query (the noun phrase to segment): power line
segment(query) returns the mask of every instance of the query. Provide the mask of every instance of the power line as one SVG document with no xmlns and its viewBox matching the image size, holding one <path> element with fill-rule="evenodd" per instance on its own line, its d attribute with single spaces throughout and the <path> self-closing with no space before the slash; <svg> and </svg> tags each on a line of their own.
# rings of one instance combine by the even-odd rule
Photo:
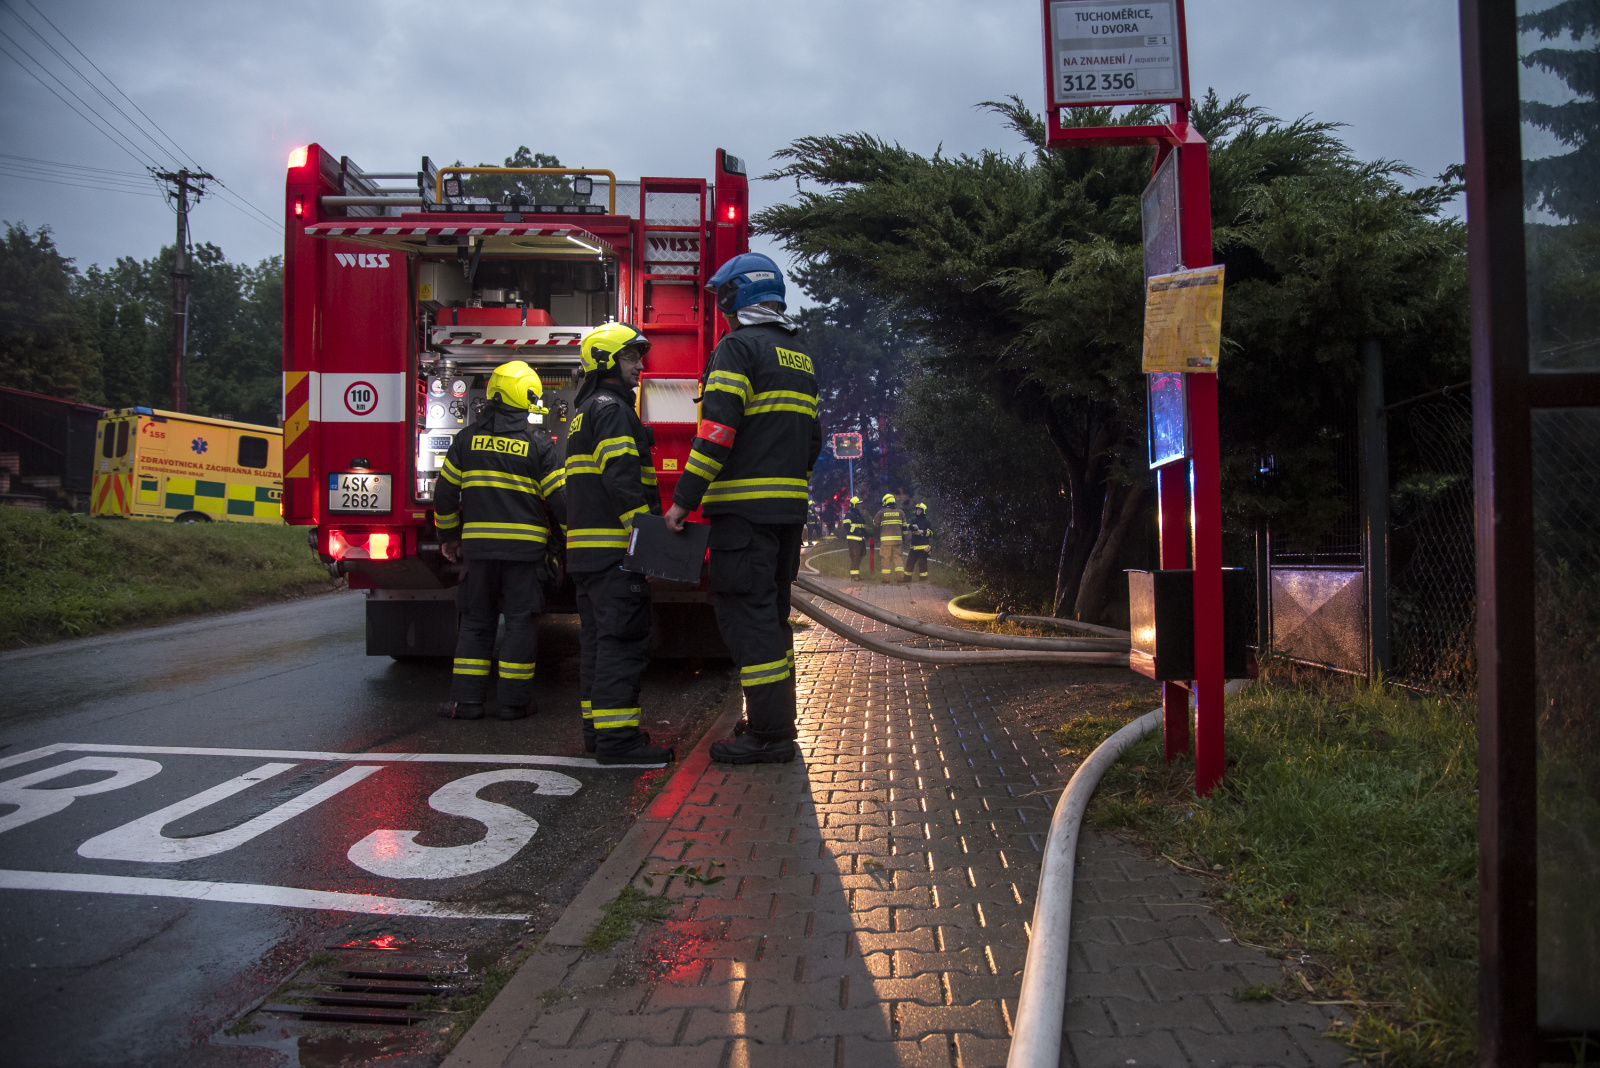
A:
<svg viewBox="0 0 1600 1068">
<path fill-rule="evenodd" d="M 83 107 L 76 107 L 41 78 L 37 72 L 0 45 L 0 52 L 12 59 L 55 96 L 158 178 L 156 159 L 126 133 L 129 127 L 162 154 L 176 161 L 182 156 L 199 169 L 193 158 L 51 20 L 30 0 L 24 0 L 33 11 L 72 51 L 76 53 L 121 97 L 173 147 L 171 151 L 152 135 L 142 124 L 108 96 L 94 81 L 29 23 L 8 0 L 0 0 L 0 6 L 41 43 L 62 64 L 107 104 L 124 122 L 118 122 L 78 94 L 14 37 L 2 30 L 0 35 Z M 218 179 L 214 181 L 226 205 L 255 222 L 277 232 L 281 224 L 272 216 Z"/>
<path fill-rule="evenodd" d="M 149 160 L 138 155 L 130 146 L 131 142 L 126 144 L 111 132 L 104 128 L 93 118 L 76 107 L 41 78 L 38 74 L 25 64 L 2 45 L 0 45 L 0 54 L 4 54 L 18 64 L 22 69 L 36 80 L 53 95 L 71 110 L 87 121 L 99 132 L 106 136 L 121 150 L 142 165 L 149 166 Z M 13 40 L 1 30 L 0 36 L 4 36 L 9 40 Z M 18 49 L 26 55 L 26 50 Z"/>
<path fill-rule="evenodd" d="M 162 199 L 164 194 L 157 192 L 112 185 L 95 185 L 74 182 L 64 178 L 12 173 L 0 169 L 0 177 L 17 178 L 51 184 L 60 187 L 65 187 L 115 192 Z"/>
<path fill-rule="evenodd" d="M 144 128 L 109 97 L 69 59 L 65 56 L 33 26 L 29 23 L 5 0 L 0 0 L 0 5 L 9 13 L 64 66 L 125 120 L 129 125 L 158 151 L 177 163 L 177 157 L 152 137 Z"/>
<path fill-rule="evenodd" d="M 147 172 L 129 172 L 78 164 L 71 164 L 31 157 L 0 153 L 0 160 L 6 160 L 59 168 L 76 172 L 81 171 L 136 178 L 146 180 L 149 176 Z"/>
</svg>

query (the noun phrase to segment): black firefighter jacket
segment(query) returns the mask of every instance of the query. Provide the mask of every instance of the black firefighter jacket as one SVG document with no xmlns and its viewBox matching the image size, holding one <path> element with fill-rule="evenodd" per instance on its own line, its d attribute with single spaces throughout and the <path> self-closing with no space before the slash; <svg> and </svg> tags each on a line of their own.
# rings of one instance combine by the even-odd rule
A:
<svg viewBox="0 0 1600 1068">
<path fill-rule="evenodd" d="M 714 351 L 705 381 L 700 422 L 685 469 L 674 491 L 674 502 L 691 511 L 699 504 L 704 515 L 732 514 L 760 524 L 802 524 L 806 520 L 809 478 L 822 443 L 818 411 L 818 388 L 811 359 L 796 348 L 792 330 L 776 324 L 743 326 L 725 336 Z"/>
<path fill-rule="evenodd" d="M 590 573 L 616 566 L 625 555 L 634 518 L 641 514 L 662 514 L 656 474 L 651 461 L 651 436 L 634 411 L 634 393 L 619 383 L 601 382 L 591 396 L 581 400 L 569 425 L 565 463 L 565 488 L 568 510 L 566 568 L 573 573 Z"/>
<path fill-rule="evenodd" d="M 435 487 L 435 522 L 442 540 L 461 540 L 468 559 L 537 562 L 544 557 L 552 520 L 565 526 L 566 506 L 561 488 L 563 472 L 548 433 L 527 423 L 527 413 L 496 401 L 489 402 L 478 420 L 456 434 Z"/>
</svg>

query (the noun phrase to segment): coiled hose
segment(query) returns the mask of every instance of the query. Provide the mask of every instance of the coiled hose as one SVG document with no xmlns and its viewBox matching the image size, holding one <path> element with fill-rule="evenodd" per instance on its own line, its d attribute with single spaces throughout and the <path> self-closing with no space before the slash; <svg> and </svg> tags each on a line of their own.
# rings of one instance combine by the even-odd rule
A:
<svg viewBox="0 0 1600 1068">
<path fill-rule="evenodd" d="M 1110 638 L 1131 639 L 1131 632 L 1088 623 L 1056 617 L 1044 617 L 1028 615 L 1019 615 L 1003 612 L 987 613 L 964 607 L 959 603 L 978 594 L 975 592 L 956 596 L 948 602 L 947 611 L 956 618 L 979 622 L 1017 622 L 1056 627 L 1071 630 L 1078 630 Z"/>
</svg>

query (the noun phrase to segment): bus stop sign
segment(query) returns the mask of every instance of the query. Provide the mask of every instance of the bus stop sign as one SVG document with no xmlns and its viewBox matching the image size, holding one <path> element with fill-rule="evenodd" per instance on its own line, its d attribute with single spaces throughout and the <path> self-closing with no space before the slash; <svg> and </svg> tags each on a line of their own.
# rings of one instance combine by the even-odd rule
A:
<svg viewBox="0 0 1600 1068">
<path fill-rule="evenodd" d="M 841 460 L 852 460 L 862 458 L 862 434 L 855 432 L 836 433 L 831 436 L 831 445 L 835 458 Z"/>
<path fill-rule="evenodd" d="M 1187 103 L 1188 88 L 1182 0 L 1137 0 L 1123 3 L 1112 0 L 1045 0 L 1046 55 L 1049 66 L 1049 100 L 1051 108 L 1146 103 Z"/>
</svg>

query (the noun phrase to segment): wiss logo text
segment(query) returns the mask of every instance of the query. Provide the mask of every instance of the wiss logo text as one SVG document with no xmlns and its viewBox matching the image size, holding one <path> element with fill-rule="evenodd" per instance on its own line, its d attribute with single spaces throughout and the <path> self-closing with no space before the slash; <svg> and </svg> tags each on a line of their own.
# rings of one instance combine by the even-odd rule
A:
<svg viewBox="0 0 1600 1068">
<path fill-rule="evenodd" d="M 348 267 L 377 268 L 389 268 L 390 253 L 376 254 L 363 253 L 359 254 L 343 253 L 335 253 L 335 258 L 340 265 Z"/>
</svg>

